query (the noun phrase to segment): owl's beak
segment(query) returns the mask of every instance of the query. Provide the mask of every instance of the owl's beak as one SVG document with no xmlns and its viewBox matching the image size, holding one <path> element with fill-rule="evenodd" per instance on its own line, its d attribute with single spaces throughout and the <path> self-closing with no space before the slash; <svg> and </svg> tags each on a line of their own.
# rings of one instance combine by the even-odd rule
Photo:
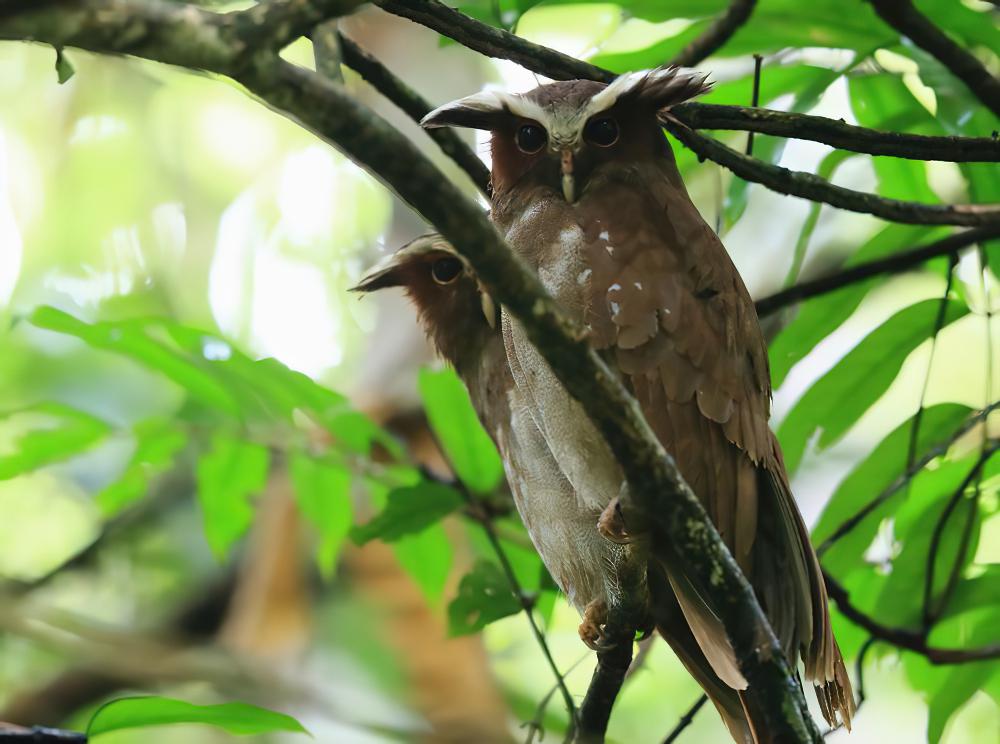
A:
<svg viewBox="0 0 1000 744">
<path fill-rule="evenodd" d="M 567 148 L 561 151 L 561 184 L 564 197 L 568 203 L 573 203 L 575 199 L 574 163 L 572 150 Z"/>
</svg>

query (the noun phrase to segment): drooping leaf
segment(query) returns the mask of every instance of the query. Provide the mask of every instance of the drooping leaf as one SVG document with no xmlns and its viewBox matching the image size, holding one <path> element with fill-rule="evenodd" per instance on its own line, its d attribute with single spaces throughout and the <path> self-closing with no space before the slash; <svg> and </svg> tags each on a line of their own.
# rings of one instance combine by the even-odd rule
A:
<svg viewBox="0 0 1000 744">
<path fill-rule="evenodd" d="M 422 369 L 419 376 L 419 388 L 430 425 L 444 451 L 458 478 L 474 491 L 484 493 L 493 490 L 499 483 L 503 475 L 502 463 L 494 445 L 480 423 L 464 386 L 452 369 L 433 370 Z"/>
<path fill-rule="evenodd" d="M 55 47 L 56 54 L 55 67 L 57 74 L 57 80 L 60 85 L 69 81 L 75 75 L 75 70 L 73 66 L 66 56 L 62 47 Z"/>
<path fill-rule="evenodd" d="M 110 428 L 105 422 L 77 409 L 56 402 L 48 402 L 22 409 L 10 414 L 0 421 L 0 435 L 8 441 L 0 441 L 0 480 L 4 480 L 77 455 L 94 446 L 109 433 Z"/>
<path fill-rule="evenodd" d="M 233 543 L 244 534 L 252 522 L 254 511 L 250 498 L 261 490 L 266 482 L 268 466 L 268 452 L 265 447 L 222 433 L 214 437 L 211 450 L 202 456 L 197 466 L 198 498 L 203 510 L 204 526 L 209 545 L 218 558 L 224 556 Z"/>
<path fill-rule="evenodd" d="M 360 544 L 376 539 L 391 542 L 405 536 L 419 532 L 438 522 L 463 504 L 463 499 L 457 491 L 445 485 L 428 480 L 424 480 L 414 485 L 398 487 L 388 493 L 385 509 L 364 525 L 355 526 L 350 533 L 353 540 Z"/>
<path fill-rule="evenodd" d="M 316 555 L 317 562 L 323 576 L 328 579 L 333 573 L 340 550 L 352 524 L 351 477 L 346 468 L 312 458 L 297 451 L 290 458 L 289 468 L 298 506 L 302 514 L 318 531 L 320 539 Z"/>
<path fill-rule="evenodd" d="M 449 634 L 454 636 L 471 634 L 480 630 L 490 623 L 516 613 L 521 610 L 521 604 L 512 592 L 510 584 L 500 568 L 495 563 L 485 560 L 479 560 L 471 572 L 461 579 L 458 594 L 448 606 Z"/>
<path fill-rule="evenodd" d="M 917 346 L 932 335 L 941 300 L 932 299 L 917 303 L 900 311 L 867 336 L 804 394 L 779 427 L 778 434 L 789 472 L 795 472 L 805 452 L 807 444 L 817 431 L 816 448 L 820 451 L 834 443 L 879 399 L 893 381 L 906 358 Z M 944 319 L 944 326 L 967 314 L 968 308 L 962 303 L 948 299 Z"/>
<path fill-rule="evenodd" d="M 143 496 L 147 491 L 152 480 L 170 468 L 178 452 L 186 445 L 188 438 L 184 430 L 163 419 L 154 419 L 141 422 L 132 428 L 137 443 L 132 457 L 120 477 L 97 494 L 96 500 L 105 517 L 113 516 Z"/>
<path fill-rule="evenodd" d="M 171 724 L 204 724 L 220 728 L 232 734 L 245 735 L 279 732 L 308 733 L 298 721 L 287 715 L 244 703 L 237 702 L 211 705 L 200 705 L 168 698 L 151 696 L 121 698 L 105 704 L 94 713 L 87 727 L 87 736 L 92 737 L 119 730 Z"/>
<path fill-rule="evenodd" d="M 152 369 L 160 372 L 188 391 L 193 396 L 204 404 L 235 416 L 240 415 L 240 405 L 233 393 L 215 377 L 164 344 L 146 334 L 140 322 L 132 321 L 117 323 L 85 323 L 60 310 L 50 307 L 40 307 L 32 314 L 31 321 L 35 326 L 77 337 L 92 347 L 125 355 Z"/>
</svg>

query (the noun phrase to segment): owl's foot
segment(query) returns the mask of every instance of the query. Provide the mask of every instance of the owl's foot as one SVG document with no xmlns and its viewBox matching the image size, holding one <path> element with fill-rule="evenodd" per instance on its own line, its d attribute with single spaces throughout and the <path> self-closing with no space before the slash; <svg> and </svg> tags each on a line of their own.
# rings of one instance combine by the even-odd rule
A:
<svg viewBox="0 0 1000 744">
<path fill-rule="evenodd" d="M 582 620 L 578 629 L 581 640 L 591 649 L 597 651 L 602 651 L 606 649 L 605 628 L 608 616 L 608 608 L 604 599 L 593 599 L 585 608 Z"/>
<path fill-rule="evenodd" d="M 624 545 L 632 543 L 633 537 L 626 528 L 619 498 L 615 497 L 600 514 L 597 524 L 598 532 L 606 539 L 617 544 Z"/>
</svg>

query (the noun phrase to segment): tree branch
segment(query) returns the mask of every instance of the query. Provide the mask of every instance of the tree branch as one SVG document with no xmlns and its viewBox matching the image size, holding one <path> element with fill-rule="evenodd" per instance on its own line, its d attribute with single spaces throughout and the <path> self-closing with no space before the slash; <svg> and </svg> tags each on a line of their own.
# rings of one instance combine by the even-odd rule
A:
<svg viewBox="0 0 1000 744">
<path fill-rule="evenodd" d="M 673 744 L 687 727 L 691 725 L 696 715 L 708 700 L 707 696 L 703 694 L 679 720 L 675 727 L 671 731 L 664 740 L 662 744 Z"/>
<path fill-rule="evenodd" d="M 969 51 L 954 41 L 929 19 L 915 8 L 909 0 L 870 0 L 875 11 L 886 23 L 908 38 L 916 45 L 933 56 L 966 85 L 995 115 L 1000 116 L 1000 79 L 992 75 L 984 65 Z M 991 20 L 984 15 L 983 22 L 988 24 Z"/>
<path fill-rule="evenodd" d="M 831 292 L 843 287 L 879 275 L 901 273 L 938 256 L 955 255 L 961 250 L 972 245 L 1000 237 L 1000 224 L 957 232 L 930 244 L 861 264 L 813 280 L 805 281 L 761 299 L 755 303 L 758 316 L 764 317 L 795 303 Z"/>
<path fill-rule="evenodd" d="M 308 35 L 311 30 L 325 21 L 349 14 L 366 0 L 266 0 L 244 10 L 228 13 L 229 21 L 242 41 L 256 51 L 270 50 L 279 51 L 302 36 Z"/>
<path fill-rule="evenodd" d="M 339 34 L 344 63 L 412 119 L 418 123 L 433 109 L 422 96 L 396 76 L 377 59 L 365 51 L 349 38 Z M 459 165 L 468 175 L 481 192 L 488 195 L 490 182 L 490 172 L 476 154 L 452 128 L 443 127 L 426 130 L 427 134 L 437 143 L 441 150 Z"/>
<path fill-rule="evenodd" d="M 764 725 L 782 742 L 819 742 L 819 732 L 809 715 L 800 686 L 750 586 L 700 503 L 648 425 L 635 401 L 589 343 L 583 330 L 561 310 L 526 264 L 509 249 L 480 207 L 468 199 L 404 135 L 346 93 L 343 87 L 317 74 L 291 65 L 274 54 L 253 56 L 248 64 L 239 34 L 208 34 L 224 25 L 216 15 L 193 6 L 123 0 L 81 0 L 70 10 L 29 12 L 0 23 L 0 38 L 29 38 L 56 45 L 133 54 L 154 60 L 199 67 L 235 78 L 275 110 L 301 123 L 373 173 L 425 217 L 469 262 L 492 296 L 522 323 L 530 339 L 574 398 L 580 401 L 620 463 L 629 486 L 625 516 L 650 525 L 660 544 L 668 546 L 685 565 L 695 586 L 709 596 L 730 637 L 741 671 L 751 686 L 759 691 Z"/>
<path fill-rule="evenodd" d="M 723 46 L 749 18 L 756 4 L 756 0 L 734 0 L 725 12 L 701 35 L 692 41 L 671 60 L 671 64 L 683 66 L 694 66 L 713 54 Z"/>
<path fill-rule="evenodd" d="M 957 664 L 996 659 L 1000 658 L 1000 645 L 992 645 L 974 649 L 956 649 L 935 647 L 928 644 L 926 634 L 905 629 L 883 625 L 852 604 L 847 591 L 832 575 L 824 570 L 824 577 L 829 597 L 835 601 L 841 614 L 879 640 L 887 642 L 894 646 L 920 654 L 936 665 Z"/>
<path fill-rule="evenodd" d="M 627 637 L 623 635 L 617 638 L 617 645 L 610 650 L 597 653 L 598 661 L 585 697 L 579 709 L 579 732 L 577 741 L 581 744 L 593 744 L 603 742 L 613 706 L 623 684 L 632 660 L 633 648 L 633 631 L 629 627 Z M 620 623 L 608 622 L 608 628 L 621 627 Z"/>
<path fill-rule="evenodd" d="M 1000 224 L 1000 204 L 982 204 L 960 205 L 926 204 L 896 200 L 843 188 L 811 173 L 791 170 L 744 155 L 711 138 L 703 136 L 683 125 L 665 120 L 664 125 L 679 140 L 701 158 L 711 160 L 727 168 L 744 180 L 760 183 L 776 192 L 824 203 L 846 210 L 869 214 L 886 220 L 908 224 L 941 224 L 970 226 Z"/>
<path fill-rule="evenodd" d="M 875 130 L 820 116 L 782 112 L 768 109 L 701 103 L 683 103 L 672 108 L 670 113 L 693 129 L 741 130 L 777 136 L 815 141 L 840 149 L 854 152 L 911 159 L 956 162 L 1000 162 L 1000 139 L 992 137 L 977 137 L 931 136 Z"/>
</svg>

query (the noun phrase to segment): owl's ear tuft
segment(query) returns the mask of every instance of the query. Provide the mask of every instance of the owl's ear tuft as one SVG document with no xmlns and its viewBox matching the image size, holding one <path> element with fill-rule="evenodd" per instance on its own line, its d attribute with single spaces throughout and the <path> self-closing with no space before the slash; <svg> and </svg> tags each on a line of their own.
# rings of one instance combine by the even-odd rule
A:
<svg viewBox="0 0 1000 744">
<path fill-rule="evenodd" d="M 420 123 L 423 128 L 435 128 L 451 126 L 490 130 L 495 128 L 510 115 L 506 100 L 500 93 L 484 91 L 443 105 L 427 114 Z"/>
<path fill-rule="evenodd" d="M 650 70 L 639 71 L 622 75 L 618 77 L 592 99 L 590 106 L 598 110 L 604 110 L 618 103 L 637 103 L 651 106 L 657 111 L 662 111 L 682 102 L 689 100 L 710 90 L 712 85 L 708 80 L 708 74 L 685 68 L 671 65 Z"/>
</svg>

